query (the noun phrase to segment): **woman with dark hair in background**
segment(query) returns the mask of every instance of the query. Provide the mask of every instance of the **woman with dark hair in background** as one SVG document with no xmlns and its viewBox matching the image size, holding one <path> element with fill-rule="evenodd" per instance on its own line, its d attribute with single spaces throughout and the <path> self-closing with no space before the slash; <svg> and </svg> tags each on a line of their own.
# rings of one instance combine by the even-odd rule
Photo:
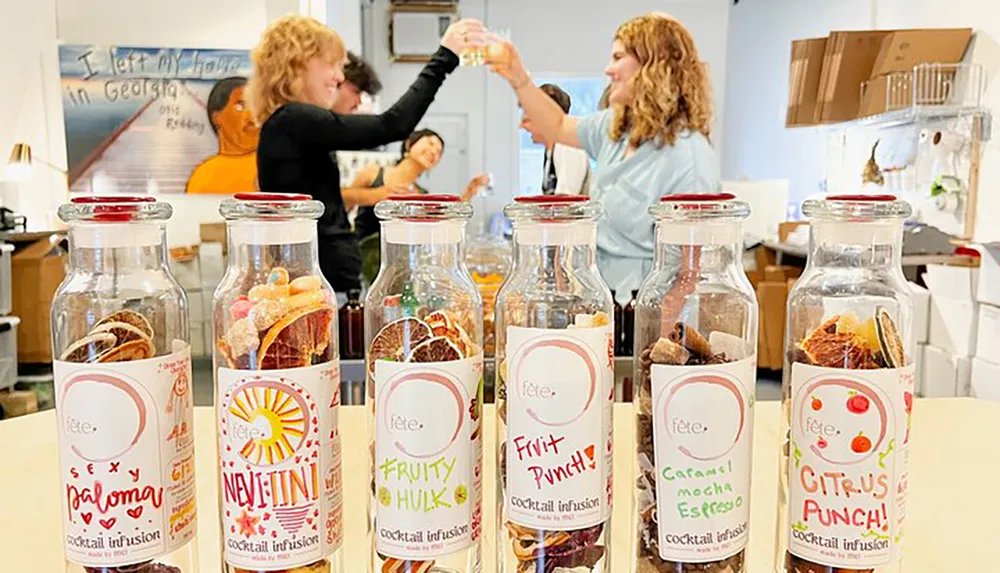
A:
<svg viewBox="0 0 1000 573">
<path fill-rule="evenodd" d="M 384 113 L 343 115 L 331 111 L 343 82 L 346 51 L 342 40 L 336 32 L 314 19 L 298 15 L 284 17 L 268 26 L 252 53 L 253 72 L 247 90 L 254 118 L 261 127 L 257 164 L 261 191 L 275 193 L 305 193 L 324 203 L 325 211 L 318 222 L 320 267 L 337 293 L 360 288 L 361 257 L 356 238 L 350 226 L 340 186 L 339 168 L 330 154 L 339 150 L 365 150 L 403 139 L 411 133 L 428 109 L 444 80 L 459 64 L 458 54 L 464 50 L 483 45 L 485 40 L 483 25 L 475 20 L 463 20 L 449 26 L 441 40 L 441 45 L 406 93 Z"/>
<path fill-rule="evenodd" d="M 390 194 L 405 192 L 426 194 L 428 191 L 415 182 L 419 177 L 435 168 L 439 163 L 444 150 L 444 142 L 439 134 L 429 129 L 420 129 L 411 134 L 401 145 L 401 157 L 397 164 L 387 169 L 374 164 L 370 165 L 359 171 L 351 185 L 351 189 L 359 191 L 359 195 L 369 194 L 361 205 L 373 205 Z M 355 235 L 360 239 L 379 234 L 380 226 L 373 207 L 361 206 L 355 221 Z M 481 174 L 471 180 L 461 196 L 463 201 L 468 201 L 490 182 L 487 174 Z M 348 202 L 348 209 L 354 205 Z M 371 188 L 366 190 L 358 188 Z"/>
</svg>

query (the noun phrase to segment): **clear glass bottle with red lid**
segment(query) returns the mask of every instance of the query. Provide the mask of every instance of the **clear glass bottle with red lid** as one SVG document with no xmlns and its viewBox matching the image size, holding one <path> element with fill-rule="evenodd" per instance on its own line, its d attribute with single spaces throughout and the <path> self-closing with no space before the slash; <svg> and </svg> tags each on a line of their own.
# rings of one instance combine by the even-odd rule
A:
<svg viewBox="0 0 1000 573">
<path fill-rule="evenodd" d="M 321 274 L 318 263 L 316 222 L 325 208 L 307 195 L 247 193 L 223 201 L 220 210 L 227 224 L 229 266 L 214 296 L 216 412 L 219 455 L 219 496 L 223 570 L 230 573 L 281 571 L 291 573 L 337 573 L 344 572 L 341 549 L 343 538 L 341 448 L 338 420 L 340 400 L 340 378 L 335 294 Z"/>
<path fill-rule="evenodd" d="M 610 572 L 612 485 L 612 414 L 614 387 L 614 349 L 611 294 L 596 265 L 596 233 L 601 204 L 582 196 L 538 196 L 518 198 L 503 211 L 513 224 L 514 264 L 510 275 L 498 293 L 496 309 L 497 411 L 497 560 L 500 573 L 549 573 L 553 571 Z"/>
<path fill-rule="evenodd" d="M 636 476 L 633 513 L 634 539 L 632 571 L 636 573 L 742 573 L 747 570 L 746 551 L 749 534 L 752 430 L 756 374 L 758 305 L 742 264 L 743 242 L 742 223 L 750 214 L 749 205 L 728 194 L 678 194 L 665 196 L 649 210 L 656 220 L 656 247 L 653 266 L 635 298 L 635 378 L 638 382 L 634 404 L 636 420 Z"/>
<path fill-rule="evenodd" d="M 789 294 L 784 365 L 776 571 L 795 573 L 900 573 L 907 487 L 910 419 L 914 387 L 912 301 L 901 267 L 903 222 L 912 213 L 909 204 L 887 195 L 842 195 L 804 202 L 802 212 L 810 220 L 810 246 L 806 269 Z"/>
<path fill-rule="evenodd" d="M 472 213 L 471 205 L 451 195 L 399 195 L 380 202 L 374 211 L 381 221 L 381 268 L 367 295 L 365 305 L 370 439 L 370 573 L 446 572 L 451 573 L 479 573 L 482 569 L 482 399 L 483 393 L 482 300 L 465 262 L 465 226 Z"/>
<path fill-rule="evenodd" d="M 165 225 L 172 213 L 171 206 L 151 197 L 91 196 L 75 198 L 58 208 L 59 217 L 68 224 L 69 264 L 67 276 L 55 294 L 51 311 L 56 407 L 58 421 L 63 528 L 68 571 L 94 573 L 188 573 L 198 571 L 196 532 L 192 382 L 187 298 L 168 268 Z"/>
</svg>

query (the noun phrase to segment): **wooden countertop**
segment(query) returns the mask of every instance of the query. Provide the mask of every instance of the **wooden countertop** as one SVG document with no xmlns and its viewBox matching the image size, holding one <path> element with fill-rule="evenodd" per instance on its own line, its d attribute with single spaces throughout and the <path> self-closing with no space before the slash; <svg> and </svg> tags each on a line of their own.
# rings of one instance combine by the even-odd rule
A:
<svg viewBox="0 0 1000 573">
<path fill-rule="evenodd" d="M 905 573 L 992 571 L 1000 566 L 1000 433 L 1000 404 L 970 399 L 917 400 L 914 411 L 907 553 Z M 7 572 L 57 573 L 63 570 L 55 413 L 50 411 L 0 423 L 0 570 Z M 772 572 L 776 516 L 779 403 L 758 402 L 756 414 L 749 573 Z M 346 527 L 345 562 L 349 573 L 364 573 L 366 560 L 366 443 L 363 407 L 343 407 L 341 429 L 345 440 L 344 465 Z M 219 571 L 219 557 L 215 463 L 216 452 L 212 408 L 197 408 L 195 413 L 200 523 L 198 538 L 202 573 Z M 630 405 L 615 405 L 615 510 L 613 520 L 612 572 L 627 573 L 629 558 L 632 441 L 634 435 Z M 486 407 L 485 442 L 487 446 L 485 492 L 484 573 L 494 573 L 495 474 L 494 437 L 494 410 Z"/>
</svg>

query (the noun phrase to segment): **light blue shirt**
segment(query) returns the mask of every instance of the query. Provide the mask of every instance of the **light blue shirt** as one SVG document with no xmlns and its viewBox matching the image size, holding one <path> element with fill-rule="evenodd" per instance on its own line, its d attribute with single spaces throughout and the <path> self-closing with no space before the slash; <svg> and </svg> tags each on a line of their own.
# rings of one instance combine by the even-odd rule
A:
<svg viewBox="0 0 1000 573">
<path fill-rule="evenodd" d="M 681 132 L 673 145 L 658 146 L 653 142 L 645 142 L 629 157 L 625 157 L 628 145 L 627 134 L 618 142 L 609 139 L 610 126 L 614 116 L 613 108 L 578 119 L 578 137 L 582 147 L 597 162 L 596 179 L 589 194 L 602 204 L 606 216 L 598 224 L 597 243 L 598 265 L 606 282 L 617 292 L 619 299 L 627 301 L 651 269 L 655 245 L 654 222 L 648 208 L 664 195 L 683 193 L 716 193 L 722 190 L 714 151 L 708 139 L 701 133 Z"/>
</svg>

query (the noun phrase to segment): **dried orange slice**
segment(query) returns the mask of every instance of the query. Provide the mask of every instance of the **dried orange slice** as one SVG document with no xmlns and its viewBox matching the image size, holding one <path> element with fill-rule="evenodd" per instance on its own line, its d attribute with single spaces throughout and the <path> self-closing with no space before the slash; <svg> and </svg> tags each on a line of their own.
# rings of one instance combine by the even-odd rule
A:
<svg viewBox="0 0 1000 573">
<path fill-rule="evenodd" d="M 148 339 L 138 339 L 124 344 L 120 344 L 110 351 L 103 354 L 98 358 L 97 362 L 103 363 L 137 361 L 152 358 L 155 354 L 155 350 Z"/>
<path fill-rule="evenodd" d="M 98 359 L 102 355 L 111 350 L 117 344 L 117 339 L 113 334 L 107 333 L 95 333 L 87 336 L 71 344 L 62 354 L 59 359 L 66 362 L 81 363 L 92 362 Z"/>
<path fill-rule="evenodd" d="M 386 324 L 373 339 L 370 345 L 368 355 L 368 367 L 369 373 L 374 374 L 374 365 L 376 360 L 390 360 L 401 362 L 406 358 L 417 345 L 432 337 L 432 332 L 430 326 L 417 318 L 405 317 Z"/>
<path fill-rule="evenodd" d="M 416 362 L 420 363 L 433 362 L 442 362 L 460 360 L 464 357 L 461 350 L 446 337 L 435 337 L 421 343 L 414 347 L 408 358 L 408 362 Z"/>
<path fill-rule="evenodd" d="M 434 337 L 447 337 L 460 351 L 463 357 L 468 357 L 477 354 L 477 348 L 467 333 L 458 322 L 445 311 L 436 311 L 427 315 L 424 320 L 431 328 Z"/>
<path fill-rule="evenodd" d="M 131 310 L 121 310 L 101 319 L 95 326 L 94 331 L 109 323 L 125 323 L 141 331 L 147 338 L 152 339 L 154 334 L 154 330 L 146 317 L 139 313 Z"/>
<path fill-rule="evenodd" d="M 902 368 L 905 364 L 905 355 L 902 342 L 895 324 L 887 310 L 881 307 L 876 307 L 875 319 L 879 347 L 887 365 L 891 368 Z"/>
<path fill-rule="evenodd" d="M 455 328 L 455 323 L 449 315 L 443 311 L 435 311 L 424 317 L 424 322 L 431 328 L 432 332 L 435 337 L 448 336 Z"/>
<path fill-rule="evenodd" d="M 300 308 L 291 311 L 269 329 L 263 339 L 258 351 L 257 368 L 263 370 L 303 367 L 312 365 L 315 357 L 322 356 L 328 349 L 331 336 L 330 329 L 335 312 L 332 306 L 325 304 L 319 304 Z"/>
<path fill-rule="evenodd" d="M 150 340 L 150 337 L 143 331 L 136 327 L 124 322 L 105 322 L 92 329 L 91 334 L 101 333 L 106 332 L 112 334 L 116 337 L 118 346 L 136 340 Z"/>
</svg>

